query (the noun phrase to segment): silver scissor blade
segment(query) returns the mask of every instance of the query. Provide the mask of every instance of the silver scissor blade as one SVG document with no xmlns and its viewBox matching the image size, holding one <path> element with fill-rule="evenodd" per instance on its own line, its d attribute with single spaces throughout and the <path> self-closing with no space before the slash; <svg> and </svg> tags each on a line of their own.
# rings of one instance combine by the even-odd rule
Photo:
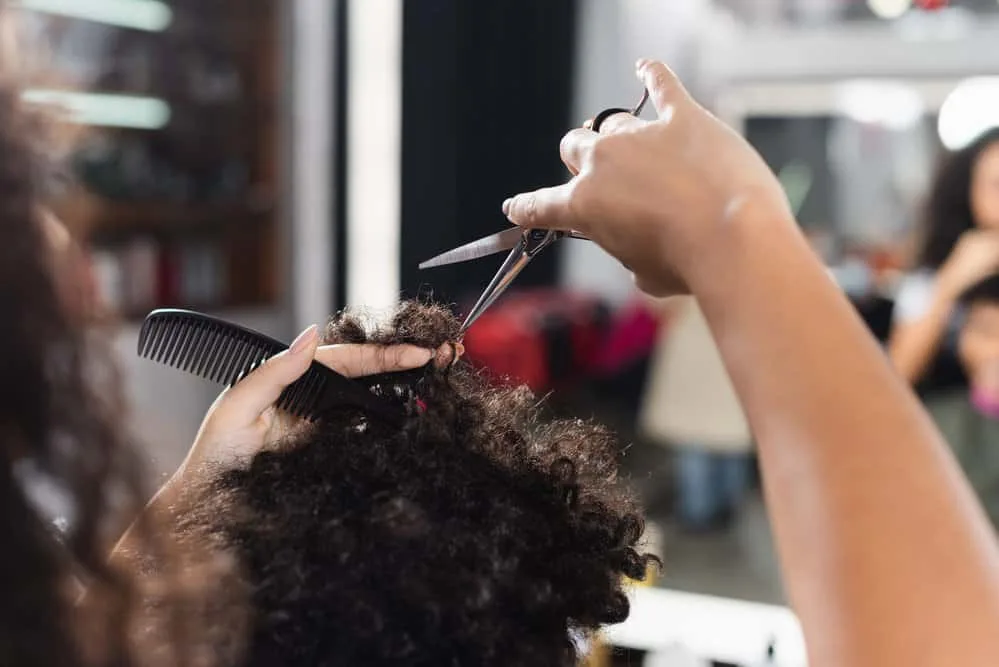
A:
<svg viewBox="0 0 999 667">
<path fill-rule="evenodd" d="M 521 227 L 513 227 L 504 231 L 478 240 L 448 251 L 424 262 L 419 265 L 420 270 L 451 264 L 464 262 L 477 259 L 501 252 L 513 249 L 523 237 L 524 231 Z"/>
</svg>

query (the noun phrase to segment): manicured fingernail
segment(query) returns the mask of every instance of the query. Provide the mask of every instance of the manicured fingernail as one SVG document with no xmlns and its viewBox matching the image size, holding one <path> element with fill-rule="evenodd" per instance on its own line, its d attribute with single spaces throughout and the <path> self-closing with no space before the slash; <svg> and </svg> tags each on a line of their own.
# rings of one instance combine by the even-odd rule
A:
<svg viewBox="0 0 999 667">
<path fill-rule="evenodd" d="M 503 203 L 502 207 L 502 211 L 504 215 L 509 215 L 510 209 L 514 198 L 507 198 Z"/>
<path fill-rule="evenodd" d="M 301 353 L 310 347 L 317 337 L 318 330 L 318 326 L 313 324 L 297 336 L 290 348 L 290 354 L 296 355 Z"/>
</svg>

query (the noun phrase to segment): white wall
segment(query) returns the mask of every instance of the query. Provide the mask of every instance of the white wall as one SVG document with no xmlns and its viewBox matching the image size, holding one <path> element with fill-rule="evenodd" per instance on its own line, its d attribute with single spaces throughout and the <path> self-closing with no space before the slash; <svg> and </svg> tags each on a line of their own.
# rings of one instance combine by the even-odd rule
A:
<svg viewBox="0 0 999 667">
<path fill-rule="evenodd" d="M 682 75 L 693 73 L 698 25 L 702 25 L 708 6 L 707 0 L 664 1 L 660 0 L 581 0 L 573 113 L 573 121 L 578 124 L 607 107 L 627 107 L 637 102 L 642 88 L 634 74 L 634 63 L 640 56 L 664 60 Z M 634 288 L 630 274 L 592 243 L 562 243 L 560 277 L 563 285 L 599 294 L 613 304 L 620 304 L 633 296 Z"/>
</svg>

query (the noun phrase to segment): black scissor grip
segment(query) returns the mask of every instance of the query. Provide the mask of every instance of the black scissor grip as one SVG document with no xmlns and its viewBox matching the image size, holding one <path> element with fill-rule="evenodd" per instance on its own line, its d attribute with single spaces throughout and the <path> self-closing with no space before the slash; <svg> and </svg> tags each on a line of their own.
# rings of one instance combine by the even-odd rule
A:
<svg viewBox="0 0 999 667">
<path fill-rule="evenodd" d="M 592 131 L 599 133 L 601 126 L 609 117 L 619 113 L 623 113 L 638 117 L 649 100 L 650 95 L 647 87 L 643 92 L 641 99 L 632 109 L 618 108 L 612 108 L 606 109 L 597 114 L 594 119 L 591 127 Z"/>
<path fill-rule="evenodd" d="M 601 126 L 609 117 L 619 113 L 632 114 L 631 110 L 623 108 L 610 108 L 604 110 L 597 114 L 592 123 L 591 128 L 593 132 L 599 133 Z"/>
</svg>

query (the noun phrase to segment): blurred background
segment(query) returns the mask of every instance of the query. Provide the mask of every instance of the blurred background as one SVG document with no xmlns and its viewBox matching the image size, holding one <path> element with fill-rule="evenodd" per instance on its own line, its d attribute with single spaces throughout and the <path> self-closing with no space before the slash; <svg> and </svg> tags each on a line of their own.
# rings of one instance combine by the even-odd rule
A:
<svg viewBox="0 0 999 667">
<path fill-rule="evenodd" d="M 107 0 L 20 0 L 22 56 L 31 75 L 28 102 L 64 108 L 78 129 L 61 173 L 51 175 L 56 214 L 87 242 L 97 291 L 124 320 L 118 341 L 137 428 L 157 472 L 167 474 L 181 459 L 218 388 L 134 357 L 138 322 L 153 307 L 179 306 L 217 313 L 282 339 L 348 304 L 384 310 L 403 297 L 433 297 L 465 311 L 498 267 L 499 258 L 421 273 L 419 261 L 505 227 L 499 205 L 508 195 L 568 178 L 556 151 L 561 134 L 608 106 L 632 106 L 642 92 L 631 72 L 639 55 L 670 62 L 700 101 L 752 141 L 780 177 L 803 228 L 880 341 L 887 340 L 900 281 L 914 265 L 923 204 L 939 161 L 999 122 L 999 2 L 991 0 Z M 648 504 L 654 544 L 667 564 L 653 591 L 636 603 L 630 624 L 610 632 L 604 665 L 805 664 L 795 623 L 786 608 L 746 427 L 695 305 L 652 301 L 635 292 L 629 274 L 590 243 L 569 240 L 535 260 L 506 299 L 478 322 L 466 339 L 470 360 L 547 394 L 556 411 L 609 421 L 630 444 L 623 463 Z"/>
</svg>

